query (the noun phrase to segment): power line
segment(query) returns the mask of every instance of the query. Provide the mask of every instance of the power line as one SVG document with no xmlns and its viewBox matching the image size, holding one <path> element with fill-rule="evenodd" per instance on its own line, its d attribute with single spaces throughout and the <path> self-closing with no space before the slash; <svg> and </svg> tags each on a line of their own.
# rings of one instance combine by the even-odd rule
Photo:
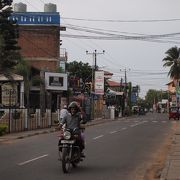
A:
<svg viewBox="0 0 180 180">
<path fill-rule="evenodd" d="M 167 43 L 180 44 L 180 42 L 176 41 L 163 40 L 152 38 L 148 37 L 150 38 L 136 37 L 115 37 L 111 36 L 113 37 L 107 36 L 94 36 L 78 35 L 62 34 L 60 35 L 63 37 L 69 38 L 82 39 L 87 39 L 102 40 L 133 40 L 144 41 L 148 42 L 163 43 Z"/>
<path fill-rule="evenodd" d="M 99 19 L 90 19 L 80 18 L 64 17 L 60 17 L 63 19 L 73 20 L 80 21 L 88 21 L 97 22 L 101 22 L 116 23 L 145 23 L 160 22 L 169 22 L 180 21 L 180 18 L 164 19 L 151 19 L 147 20 L 149 19 L 141 20 L 119 20 L 105 19 L 107 20 Z"/>
</svg>

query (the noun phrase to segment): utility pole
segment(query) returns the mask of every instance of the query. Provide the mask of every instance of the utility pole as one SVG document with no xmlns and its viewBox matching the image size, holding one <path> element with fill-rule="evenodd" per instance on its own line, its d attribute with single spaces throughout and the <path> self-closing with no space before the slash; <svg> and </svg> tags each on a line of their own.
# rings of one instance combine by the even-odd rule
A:
<svg viewBox="0 0 180 180">
<path fill-rule="evenodd" d="M 125 81 L 124 90 L 123 89 L 124 93 L 124 107 L 126 111 L 127 107 L 127 103 L 128 101 L 127 100 L 128 96 L 127 91 L 127 69 L 126 68 L 122 70 L 121 68 L 120 71 L 124 71 L 124 77 Z M 128 69 L 129 71 L 131 70 L 129 69 Z M 124 113 L 123 112 L 123 114 L 124 114 Z"/>
<path fill-rule="evenodd" d="M 92 70 L 92 92 L 96 93 L 95 92 L 95 72 L 97 69 L 97 55 L 104 54 L 105 53 L 104 49 L 102 53 L 97 52 L 97 50 L 94 50 L 94 52 L 90 53 L 87 51 L 86 52 L 87 55 L 93 55 L 93 59 Z M 94 97 L 93 95 L 92 102 L 92 119 L 94 119 L 95 114 L 94 109 L 95 111 L 94 104 Z M 94 64 L 94 68 L 93 66 Z"/>
<path fill-rule="evenodd" d="M 90 53 L 87 51 L 86 52 L 87 55 L 93 55 L 93 59 L 92 70 L 92 91 L 94 91 L 94 86 L 95 88 L 94 83 L 94 76 L 95 72 L 97 69 L 97 55 L 104 54 L 105 52 L 105 51 L 104 49 L 102 53 L 97 52 L 97 50 L 94 50 L 94 52 Z M 93 66 L 94 64 L 94 68 Z"/>
<path fill-rule="evenodd" d="M 120 83 L 120 91 L 121 93 L 122 89 L 123 78 L 121 78 Z"/>
</svg>

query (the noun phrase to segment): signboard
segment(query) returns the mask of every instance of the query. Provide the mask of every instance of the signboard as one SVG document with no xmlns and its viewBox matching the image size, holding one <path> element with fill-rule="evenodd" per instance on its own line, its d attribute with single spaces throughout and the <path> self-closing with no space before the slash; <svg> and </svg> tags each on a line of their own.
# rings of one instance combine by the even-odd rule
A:
<svg viewBox="0 0 180 180">
<path fill-rule="evenodd" d="M 137 99 L 136 93 L 132 92 L 131 97 L 131 101 L 132 103 L 136 103 Z"/>
<path fill-rule="evenodd" d="M 25 25 L 23 24 L 30 25 L 34 24 L 37 25 L 35 24 L 42 25 L 58 25 L 59 27 L 60 21 L 60 14 L 57 12 L 16 12 L 12 13 L 12 14 L 10 18 L 13 20 L 16 20 L 16 23 L 20 25 Z"/>
<path fill-rule="evenodd" d="M 13 86 L 9 83 L 4 83 L 4 85 L 3 83 L 1 87 L 2 89 L 2 105 L 7 106 L 13 106 L 17 104 L 18 98 L 18 93 L 17 86 L 15 83 Z"/>
<path fill-rule="evenodd" d="M 45 85 L 47 90 L 62 90 L 67 91 L 67 74 L 65 73 L 57 73 L 45 72 Z"/>
<path fill-rule="evenodd" d="M 103 95 L 104 93 L 104 71 L 95 71 L 95 94 L 98 94 Z"/>
</svg>

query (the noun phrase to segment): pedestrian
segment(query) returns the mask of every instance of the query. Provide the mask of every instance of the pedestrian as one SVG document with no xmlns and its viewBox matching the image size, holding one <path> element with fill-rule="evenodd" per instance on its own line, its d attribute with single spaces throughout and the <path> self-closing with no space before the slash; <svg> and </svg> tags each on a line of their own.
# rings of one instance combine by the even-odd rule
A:
<svg viewBox="0 0 180 180">
<path fill-rule="evenodd" d="M 61 124 L 62 121 L 67 115 L 69 113 L 67 109 L 67 105 L 64 105 L 62 109 L 60 111 L 60 120 L 59 124 Z"/>
</svg>

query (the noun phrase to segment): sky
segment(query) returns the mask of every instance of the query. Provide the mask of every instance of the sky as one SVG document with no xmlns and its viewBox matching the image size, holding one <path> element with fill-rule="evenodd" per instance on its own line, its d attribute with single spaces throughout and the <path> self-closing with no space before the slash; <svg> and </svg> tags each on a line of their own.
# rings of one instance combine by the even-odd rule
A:
<svg viewBox="0 0 180 180">
<path fill-rule="evenodd" d="M 68 62 L 75 61 L 81 61 L 84 63 L 88 63 L 93 66 L 94 64 L 92 53 L 96 50 L 97 52 L 97 64 L 99 68 L 113 73 L 112 80 L 119 82 L 121 78 L 125 79 L 125 70 L 127 74 L 127 81 L 132 83 L 133 86 L 140 85 L 140 97 L 144 97 L 149 89 L 163 90 L 167 90 L 167 84 L 170 80 L 168 76 L 169 68 L 164 68 L 162 59 L 166 56 L 165 52 L 172 47 L 177 46 L 179 47 L 180 39 L 180 0 L 14 0 L 14 3 L 22 2 L 27 4 L 27 11 L 37 11 L 41 12 L 45 3 L 53 3 L 57 5 L 57 10 L 60 14 L 61 18 L 61 25 L 67 27 L 66 32 L 61 32 L 62 45 L 61 48 L 65 48 L 68 53 Z M 86 51 L 90 52 L 87 55 Z M 105 52 L 103 55 L 103 49 Z"/>
</svg>

